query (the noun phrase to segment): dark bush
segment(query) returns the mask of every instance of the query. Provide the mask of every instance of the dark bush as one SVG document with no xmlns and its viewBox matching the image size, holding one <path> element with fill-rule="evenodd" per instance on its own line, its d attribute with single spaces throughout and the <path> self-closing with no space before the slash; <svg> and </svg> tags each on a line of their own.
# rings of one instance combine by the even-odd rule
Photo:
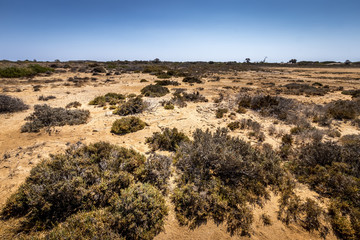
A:
<svg viewBox="0 0 360 240">
<path fill-rule="evenodd" d="M 21 128 L 21 132 L 39 132 L 41 128 L 46 128 L 50 129 L 51 127 L 69 125 L 77 125 L 86 123 L 86 122 L 90 115 L 90 112 L 87 110 L 69 110 L 62 108 L 52 108 L 47 105 L 34 105 L 34 112 L 29 116 L 24 119 L 29 122 L 25 123 Z"/>
<path fill-rule="evenodd" d="M 152 84 L 147 86 L 142 89 L 141 88 L 141 92 L 144 96 L 149 97 L 160 97 L 164 96 L 169 93 L 170 93 L 169 89 L 165 87 L 158 85 L 152 85 Z"/>
<path fill-rule="evenodd" d="M 181 84 L 176 81 L 166 80 L 158 80 L 154 82 L 156 82 L 156 85 L 165 86 L 171 85 L 175 86 L 179 86 Z"/>
<path fill-rule="evenodd" d="M 226 108 L 218 108 L 216 111 L 216 118 L 221 118 L 225 115 L 224 114 L 228 112 L 228 109 Z"/>
<path fill-rule="evenodd" d="M 5 113 L 10 113 L 22 111 L 29 109 L 29 106 L 25 104 L 24 103 L 21 99 L 14 97 L 9 96 L 1 94 L 0 95 L 0 114 Z"/>
<path fill-rule="evenodd" d="M 130 116 L 132 117 L 126 117 L 119 119 L 116 120 L 113 124 L 111 130 L 112 133 L 123 135 L 129 133 L 138 131 L 144 129 L 146 125 L 147 124 L 137 117 Z"/>
<path fill-rule="evenodd" d="M 143 112 L 146 108 L 147 107 L 145 103 L 142 99 L 141 96 L 139 96 L 132 98 L 128 99 L 128 101 L 122 104 L 116 109 L 113 112 L 113 113 L 121 116 L 125 116 L 139 113 Z"/>
<path fill-rule="evenodd" d="M 175 151 L 177 148 L 181 143 L 189 141 L 189 138 L 183 133 L 178 131 L 177 128 L 169 129 L 170 128 L 166 128 L 161 132 L 155 132 L 152 137 L 146 138 L 146 143 L 148 143 L 152 149 L 154 151 L 160 149 L 160 150 L 171 151 Z"/>
<path fill-rule="evenodd" d="M 188 83 L 204 83 L 197 77 L 186 77 L 181 81 Z"/>
<path fill-rule="evenodd" d="M 42 95 L 38 97 L 38 100 L 41 101 L 47 101 L 53 99 L 57 98 L 56 97 L 51 95 L 47 96 L 44 96 Z"/>
<path fill-rule="evenodd" d="M 236 122 L 232 122 L 228 124 L 228 128 L 233 131 L 236 129 L 239 129 L 240 127 L 240 122 L 238 121 L 234 121 Z"/>
<path fill-rule="evenodd" d="M 298 114 L 299 114 L 298 110 L 299 106 L 295 100 L 285 98 L 277 96 L 263 95 L 259 95 L 251 96 L 247 94 L 240 94 L 237 99 L 238 107 L 248 108 L 254 110 L 259 111 L 261 115 L 266 116 L 273 116 L 281 120 L 288 121 L 292 120 L 292 116 L 297 116 L 293 118 L 298 118 Z"/>
<path fill-rule="evenodd" d="M 228 131 L 224 128 L 212 133 L 208 130 L 205 132 L 198 129 L 193 134 L 193 141 L 182 144 L 177 152 L 174 163 L 181 175 L 177 179 L 178 187 L 174 192 L 172 199 L 175 205 L 176 216 L 180 223 L 184 225 L 188 225 L 193 228 L 205 222 L 211 217 L 217 223 L 225 222 L 227 226 L 227 230 L 232 234 L 248 235 L 253 221 L 253 215 L 249 204 L 257 204 L 261 206 L 269 196 L 269 187 L 275 188 L 281 184 L 284 175 L 280 165 L 279 159 L 272 150 L 268 150 L 266 154 L 261 152 L 242 140 L 228 136 Z"/>
<path fill-rule="evenodd" d="M 326 105 L 326 113 L 336 119 L 342 120 L 343 119 L 355 119 L 360 113 L 360 102 L 358 101 L 341 100 L 337 100 Z"/>
</svg>

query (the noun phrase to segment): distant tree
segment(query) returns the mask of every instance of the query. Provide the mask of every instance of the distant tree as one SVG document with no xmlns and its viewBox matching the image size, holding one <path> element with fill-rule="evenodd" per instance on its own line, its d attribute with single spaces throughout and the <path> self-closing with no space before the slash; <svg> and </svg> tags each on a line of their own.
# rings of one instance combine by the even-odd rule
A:
<svg viewBox="0 0 360 240">
<path fill-rule="evenodd" d="M 161 62 L 159 58 L 156 58 L 152 61 L 155 63 L 160 63 Z"/>
<path fill-rule="evenodd" d="M 245 61 L 246 63 L 250 63 L 250 58 L 246 58 Z"/>
<path fill-rule="evenodd" d="M 297 59 L 293 59 L 289 60 L 289 63 L 296 64 L 297 63 Z"/>
<path fill-rule="evenodd" d="M 344 63 L 346 65 L 348 65 L 352 62 L 350 60 L 346 60 Z"/>
</svg>

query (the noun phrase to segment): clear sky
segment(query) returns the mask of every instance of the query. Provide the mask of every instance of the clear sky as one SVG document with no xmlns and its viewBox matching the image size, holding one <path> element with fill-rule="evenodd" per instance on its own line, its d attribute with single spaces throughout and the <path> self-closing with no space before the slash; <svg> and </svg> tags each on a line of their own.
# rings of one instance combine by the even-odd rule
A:
<svg viewBox="0 0 360 240">
<path fill-rule="evenodd" d="M 253 61 L 261 61 L 267 55 L 269 62 L 279 62 L 291 59 L 321 61 L 328 60 L 343 61 L 347 59 L 360 62 L 360 0 L 197 0 L 56 0 L 0 0 L 0 59 L 17 60 L 31 59 L 44 60 L 135 60 L 151 60 L 155 58 L 172 61 L 243 61 L 247 56 Z"/>
</svg>

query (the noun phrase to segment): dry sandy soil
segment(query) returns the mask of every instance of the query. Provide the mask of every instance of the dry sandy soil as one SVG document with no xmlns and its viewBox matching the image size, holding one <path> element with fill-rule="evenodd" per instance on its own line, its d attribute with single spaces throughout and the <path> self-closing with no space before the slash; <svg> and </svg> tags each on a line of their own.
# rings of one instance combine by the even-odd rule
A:
<svg viewBox="0 0 360 240">
<path fill-rule="evenodd" d="M 184 83 L 177 87 L 186 88 L 190 92 L 197 90 L 210 100 L 206 103 L 188 103 L 188 107 L 171 110 L 166 110 L 159 104 L 161 100 L 171 98 L 171 93 L 161 98 L 145 98 L 150 104 L 150 110 L 138 116 L 149 125 L 145 129 L 137 132 L 120 136 L 110 133 L 112 123 L 120 116 L 112 115 L 110 110 L 87 105 L 96 96 L 112 92 L 127 94 L 132 93 L 139 94 L 141 88 L 158 79 L 154 76 L 143 74 L 124 74 L 117 76 L 96 76 L 98 81 L 86 83 L 82 86 L 63 86 L 69 77 L 92 77 L 90 73 L 56 73 L 50 76 L 42 76 L 36 77 L 30 83 L 20 79 L 10 80 L 0 79 L 0 87 L 9 95 L 18 97 L 31 106 L 29 110 L 17 113 L 0 115 L 0 209 L 5 203 L 7 198 L 16 191 L 19 186 L 29 174 L 31 169 L 42 159 L 47 157 L 51 154 L 61 152 L 69 145 L 77 142 L 90 143 L 98 141 L 106 141 L 133 149 L 145 154 L 150 150 L 145 143 L 145 138 L 164 127 L 176 127 L 189 135 L 197 128 L 208 129 L 214 129 L 220 126 L 224 127 L 232 120 L 228 117 L 217 119 L 214 112 L 218 106 L 229 106 L 241 87 L 246 87 L 253 91 L 266 92 L 271 92 L 271 86 L 265 83 L 273 83 L 277 86 L 301 80 L 309 84 L 317 82 L 336 88 L 341 86 L 347 89 L 359 88 L 360 69 L 328 68 L 271 68 L 270 71 L 249 71 L 220 75 L 221 79 L 217 82 L 208 82 L 192 86 Z M 33 112 L 33 105 L 45 103 L 53 107 L 64 107 L 72 101 L 78 101 L 82 104 L 81 109 L 88 109 L 92 116 L 86 125 L 57 127 L 55 132 L 50 135 L 42 131 L 38 133 L 21 133 L 20 128 L 25 122 L 24 118 Z M 278 196 L 273 195 L 263 209 L 256 208 L 252 239 L 320 239 L 318 233 L 310 233 L 306 231 L 299 225 L 283 225 L 276 217 Z M 166 222 L 165 231 L 155 238 L 159 239 L 248 239 L 235 236 L 230 236 L 223 225 L 218 226 L 210 222 L 194 230 L 179 226 L 175 218 L 174 211 L 169 203 L 171 210 Z M 275 148 L 279 146 L 281 139 L 269 135 L 266 130 L 275 120 L 270 118 L 262 118 L 257 112 L 249 111 L 245 114 L 236 114 L 232 119 L 250 118 L 261 123 L 266 136 L 265 142 L 272 144 Z M 302 96 L 286 95 L 286 97 L 294 98 L 300 101 L 321 104 L 338 99 L 351 99 L 350 95 L 342 95 L 340 91 L 335 91 L 322 96 Z M 349 123 L 338 123 L 338 128 L 342 135 L 360 133 L 357 129 Z M 9 227 L 14 223 L 10 222 L 0 222 L 0 239 L 10 238 Z M 301 197 L 317 198 L 317 194 L 311 191 L 305 186 L 299 184 L 297 191 Z M 258 145 L 257 139 L 249 138 L 246 130 L 239 130 L 230 133 Z M 263 213 L 269 214 L 273 223 L 271 226 L 263 226 L 259 216 Z M 225 97 L 223 103 L 215 104 L 213 99 L 218 96 L 219 92 L 223 92 Z M 40 95 L 52 95 L 57 98 L 44 102 L 37 100 Z M 288 132 L 291 126 L 280 123 L 275 127 L 280 131 Z M 42 85 L 41 90 L 34 93 L 32 85 Z M 45 80 L 59 79 L 59 81 L 45 83 Z M 140 79 L 146 79 L 150 82 L 140 83 Z M 327 239 L 334 239 L 330 234 Z"/>
</svg>

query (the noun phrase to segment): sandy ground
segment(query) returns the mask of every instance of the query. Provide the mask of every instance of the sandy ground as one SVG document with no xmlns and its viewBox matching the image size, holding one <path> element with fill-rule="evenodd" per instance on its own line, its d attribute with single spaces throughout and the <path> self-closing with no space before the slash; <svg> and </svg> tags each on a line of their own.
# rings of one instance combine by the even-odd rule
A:
<svg viewBox="0 0 360 240">
<path fill-rule="evenodd" d="M 10 80 L 0 79 L 0 87 L 9 95 L 19 97 L 32 107 L 28 111 L 17 113 L 0 115 L 0 208 L 4 205 L 7 199 L 19 186 L 29 174 L 31 169 L 43 158 L 47 158 L 50 154 L 62 152 L 69 145 L 77 142 L 90 143 L 98 141 L 106 141 L 126 147 L 133 148 L 142 153 L 146 154 L 149 150 L 148 146 L 144 144 L 145 138 L 164 127 L 176 127 L 189 135 L 197 128 L 213 130 L 219 127 L 224 127 L 232 120 L 228 118 L 218 119 L 214 117 L 217 106 L 212 99 L 220 92 L 224 93 L 225 99 L 220 105 L 228 106 L 235 95 L 242 86 L 261 92 L 272 91 L 264 83 L 275 83 L 276 86 L 301 80 L 307 83 L 320 82 L 335 88 L 341 86 L 347 89 L 354 89 L 359 87 L 360 70 L 339 68 L 323 69 L 271 68 L 270 71 L 251 71 L 220 75 L 222 79 L 218 82 L 209 82 L 192 86 L 183 83 L 177 87 L 168 86 L 171 88 L 186 88 L 189 92 L 198 90 L 209 99 L 209 103 L 189 103 L 186 108 L 176 108 L 172 110 L 166 110 L 159 104 L 161 100 L 171 98 L 170 94 L 162 98 L 149 98 L 145 99 L 150 103 L 150 110 L 138 116 L 150 125 L 143 130 L 122 136 L 115 135 L 110 133 L 112 122 L 121 117 L 112 115 L 110 110 L 89 106 L 88 102 L 96 96 L 112 92 L 127 94 L 132 93 L 139 94 L 141 88 L 155 81 L 156 77 L 145 74 L 125 74 L 118 76 L 97 76 L 97 82 L 90 82 L 80 87 L 63 85 L 69 77 L 93 77 L 89 73 L 56 73 L 51 76 L 36 77 L 30 84 L 23 80 Z M 25 122 L 24 118 L 33 112 L 33 105 L 46 103 L 53 107 L 64 107 L 72 101 L 79 101 L 82 105 L 81 109 L 88 109 L 92 116 L 86 125 L 57 127 L 55 132 L 50 135 L 42 131 L 38 133 L 21 133 L 20 128 Z M 252 239 L 320 239 L 319 235 L 315 233 L 308 233 L 298 225 L 286 226 L 276 219 L 277 203 L 278 197 L 273 195 L 263 208 L 254 210 L 255 216 Z M 217 226 L 212 221 L 194 230 L 179 226 L 175 218 L 174 210 L 169 202 L 170 211 L 164 231 L 155 239 L 243 239 L 236 236 L 230 236 L 223 225 Z M 260 122 L 265 132 L 266 138 L 265 142 L 272 144 L 275 148 L 279 146 L 281 140 L 273 136 L 269 136 L 266 130 L 273 123 L 275 119 L 263 118 L 256 112 L 249 111 L 245 114 L 236 114 L 233 119 L 249 118 Z M 285 95 L 292 98 L 305 102 L 322 104 L 337 99 L 350 99 L 350 96 L 342 95 L 339 90 L 322 96 L 313 97 Z M 360 133 L 357 129 L 348 123 L 342 123 L 337 125 L 342 135 Z M 9 227 L 14 223 L 10 222 L 0 222 L 0 238 L 5 239 L 9 236 Z M 249 138 L 246 131 L 237 130 L 231 133 L 257 145 L 257 140 Z M 316 198 L 316 194 L 301 185 L 298 190 L 301 197 L 311 197 Z M 259 216 L 263 213 L 269 214 L 273 223 L 271 226 L 263 226 Z M 57 98 L 44 102 L 37 100 L 40 95 L 52 95 Z M 288 132 L 291 126 L 280 123 L 275 127 L 280 131 Z M 43 86 L 39 92 L 34 92 L 32 86 L 39 84 Z M 142 78 L 149 80 L 149 83 L 139 83 Z M 52 79 L 60 79 L 51 83 L 43 83 Z"/>
</svg>

